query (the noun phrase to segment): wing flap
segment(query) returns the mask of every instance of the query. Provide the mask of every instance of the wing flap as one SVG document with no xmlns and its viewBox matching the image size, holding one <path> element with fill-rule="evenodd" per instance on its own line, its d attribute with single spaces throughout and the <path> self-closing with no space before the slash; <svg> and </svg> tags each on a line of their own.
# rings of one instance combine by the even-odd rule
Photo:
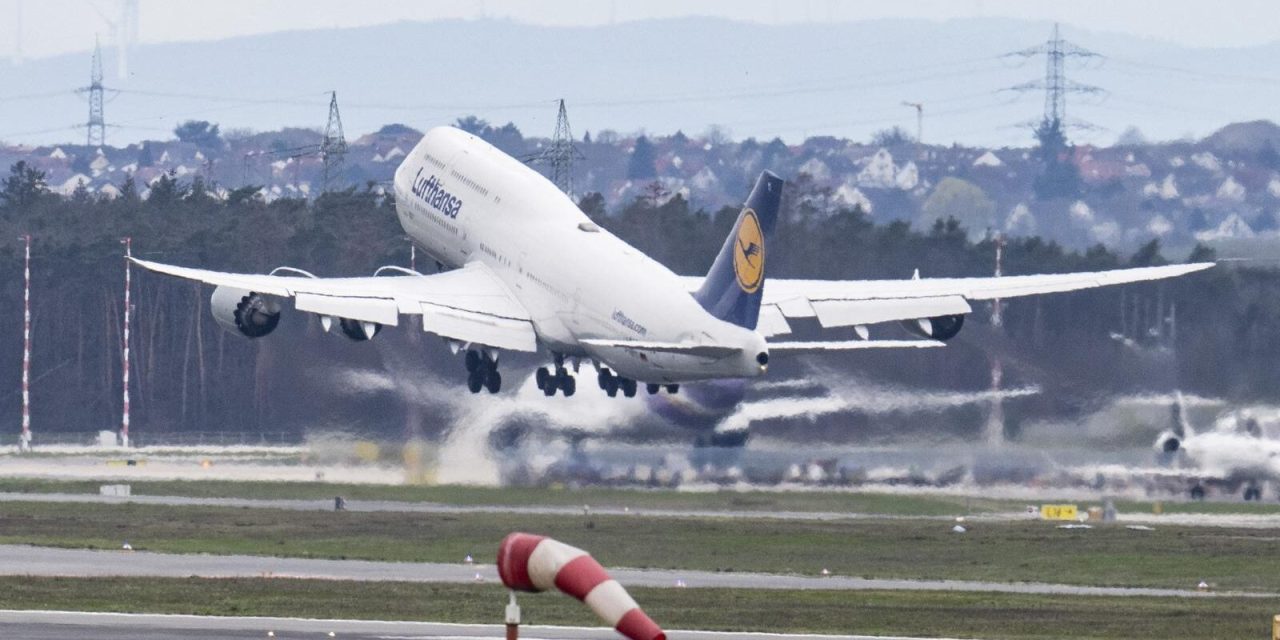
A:
<svg viewBox="0 0 1280 640">
<path fill-rule="evenodd" d="M 760 309 L 757 326 L 757 330 L 766 337 L 770 337 L 778 335 L 783 335 L 791 333 L 791 328 L 784 315 L 777 305 L 763 305 Z"/>
<path fill-rule="evenodd" d="M 787 352 L 791 353 L 822 352 L 874 349 L 913 348 L 933 348 L 946 346 L 943 342 L 932 340 L 852 340 L 848 341 L 810 342 L 781 342 L 767 343 L 771 352 Z"/>
<path fill-rule="evenodd" d="M 537 351 L 537 337 L 532 325 L 528 320 L 507 318 L 424 302 L 421 305 L 424 331 L 466 342 L 515 351 L 532 352 Z"/>
<path fill-rule="evenodd" d="M 396 301 L 382 298 L 375 298 L 332 296 L 307 293 L 298 293 L 295 297 L 295 309 L 330 316 L 378 323 L 386 326 L 398 326 L 399 307 Z"/>
<path fill-rule="evenodd" d="M 811 305 L 822 327 L 839 327 L 958 314 L 968 314 L 972 309 L 962 296 L 939 296 L 935 297 L 907 297 L 899 298 L 815 300 Z"/>
</svg>

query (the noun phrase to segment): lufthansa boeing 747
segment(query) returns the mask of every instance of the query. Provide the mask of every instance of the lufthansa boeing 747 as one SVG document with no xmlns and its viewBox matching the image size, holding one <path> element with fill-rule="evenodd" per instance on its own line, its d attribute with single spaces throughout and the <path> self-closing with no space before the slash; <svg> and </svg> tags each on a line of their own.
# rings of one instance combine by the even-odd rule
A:
<svg viewBox="0 0 1280 640">
<path fill-rule="evenodd" d="M 784 181 L 770 172 L 762 172 L 706 277 L 681 277 L 589 220 L 570 199 L 543 176 L 475 136 L 455 128 L 441 127 L 428 131 L 396 171 L 394 186 L 398 219 L 413 242 L 449 270 L 429 276 L 397 267 L 383 267 L 371 277 L 322 278 L 284 266 L 267 275 L 226 273 L 134 260 L 146 269 L 213 285 L 211 311 L 222 327 L 252 339 L 274 330 L 289 299 L 297 311 L 315 314 L 327 331 L 335 324 L 352 340 L 367 340 L 408 316 L 420 316 L 423 330 L 443 337 L 456 352 L 464 352 L 469 391 L 500 391 L 499 352 L 545 352 L 550 362 L 536 371 L 538 386 L 547 395 L 574 395 L 580 363 L 591 362 L 602 390 L 634 397 L 640 384 L 650 393 L 677 392 L 681 383 L 701 380 L 754 378 L 765 374 L 773 356 L 787 352 L 940 346 L 960 330 L 973 302 L 1169 278 L 1211 267 L 1205 263 L 1081 273 L 978 278 L 847 281 L 766 279 L 769 243 L 778 215 Z M 790 333 L 789 318 L 815 318 L 824 327 L 854 327 L 859 340 L 808 342 L 774 340 Z M 899 321 L 919 340 L 868 340 L 868 325 Z M 403 277 L 385 277 L 387 270 Z"/>
</svg>

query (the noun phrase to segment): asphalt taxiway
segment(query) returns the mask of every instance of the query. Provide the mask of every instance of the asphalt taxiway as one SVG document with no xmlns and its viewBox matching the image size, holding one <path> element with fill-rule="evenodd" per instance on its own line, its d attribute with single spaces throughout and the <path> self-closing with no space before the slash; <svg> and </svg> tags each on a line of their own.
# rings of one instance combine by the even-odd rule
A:
<svg viewBox="0 0 1280 640">
<path fill-rule="evenodd" d="M 289 618 L 237 617 L 0 610 L 0 637 L 30 640 L 170 640 L 177 637 L 201 640 L 232 640 L 272 638 L 278 640 L 335 638 L 349 640 L 441 640 L 487 638 L 504 639 L 504 626 L 496 625 L 377 621 L 317 620 Z M 918 640 L 922 639 L 865 636 L 689 631 L 668 631 L 668 638 L 689 640 Z M 521 628 L 521 637 L 527 640 L 616 640 L 619 636 L 612 629 L 529 625 Z"/>
<path fill-rule="evenodd" d="M 334 505 L 333 499 L 270 499 L 135 495 L 123 497 L 83 493 L 36 493 L 0 492 L 0 502 L 24 502 L 163 505 L 168 506 L 204 506 L 276 509 L 294 511 L 331 511 Z M 954 516 L 907 515 L 822 511 L 680 509 L 632 508 L 624 506 L 590 505 L 590 514 L 606 516 L 629 516 L 655 518 L 702 518 L 804 521 L 897 520 L 950 521 Z M 392 512 L 454 515 L 480 513 L 527 515 L 582 516 L 585 506 L 545 505 L 462 505 L 438 503 L 379 500 L 346 500 L 345 510 L 357 512 Z M 1120 513 L 1117 519 L 1121 524 L 1129 524 L 1280 529 L 1280 513 L 1174 513 L 1157 515 L 1148 513 Z M 1024 510 L 1010 512 L 965 515 L 966 519 L 974 521 L 1009 521 L 1026 520 L 1031 517 Z"/>
</svg>

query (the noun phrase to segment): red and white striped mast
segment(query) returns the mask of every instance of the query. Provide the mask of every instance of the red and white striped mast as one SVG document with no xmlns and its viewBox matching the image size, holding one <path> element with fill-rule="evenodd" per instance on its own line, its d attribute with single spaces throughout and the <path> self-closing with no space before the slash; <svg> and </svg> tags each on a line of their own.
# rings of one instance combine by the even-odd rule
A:
<svg viewBox="0 0 1280 640">
<path fill-rule="evenodd" d="M 123 409 L 120 436 L 121 446 L 129 447 L 130 403 L 129 395 L 130 349 L 130 325 L 131 309 L 130 305 L 131 277 L 131 237 L 125 237 L 122 241 L 125 246 L 125 277 L 123 327 L 123 350 L 122 365 Z"/>
<path fill-rule="evenodd" d="M 30 300 L 31 278 L 30 271 L 31 237 L 29 233 L 22 237 L 25 243 L 24 260 L 24 345 L 22 367 L 22 405 L 21 432 L 19 444 L 19 451 L 30 451 L 31 443 L 30 418 L 30 397 L 29 393 L 31 349 L 31 321 Z"/>
</svg>

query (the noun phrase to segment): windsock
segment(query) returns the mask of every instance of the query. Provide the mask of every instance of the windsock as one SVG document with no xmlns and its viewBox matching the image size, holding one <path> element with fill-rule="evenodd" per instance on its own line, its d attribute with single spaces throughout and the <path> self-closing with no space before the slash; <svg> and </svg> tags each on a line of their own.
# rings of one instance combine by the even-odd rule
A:
<svg viewBox="0 0 1280 640">
<path fill-rule="evenodd" d="M 582 601 L 615 630 L 632 640 L 665 640 L 665 634 L 640 608 L 618 582 L 610 577 L 601 565 L 585 551 L 546 537 L 518 532 L 509 534 L 501 543 L 497 559 L 498 572 L 504 584 L 512 590 L 535 592 L 556 588 Z"/>
</svg>

